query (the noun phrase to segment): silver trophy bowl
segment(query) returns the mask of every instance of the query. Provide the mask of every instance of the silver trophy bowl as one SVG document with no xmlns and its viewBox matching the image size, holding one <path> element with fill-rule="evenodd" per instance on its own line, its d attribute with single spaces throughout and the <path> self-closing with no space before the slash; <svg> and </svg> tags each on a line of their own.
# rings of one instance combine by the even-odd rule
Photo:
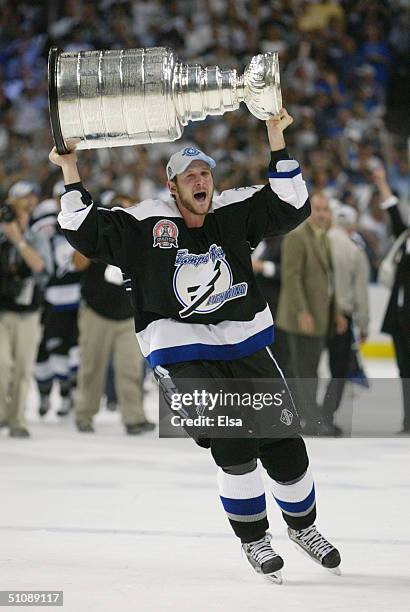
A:
<svg viewBox="0 0 410 612">
<path fill-rule="evenodd" d="M 51 48 L 49 56 L 49 107 L 52 132 L 57 152 L 64 155 L 74 148 L 87 149 L 174 141 L 181 137 L 185 125 L 190 121 L 201 121 L 208 115 L 219 115 L 237 109 L 243 100 L 253 115 L 262 120 L 277 115 L 282 106 L 278 57 L 276 53 L 261 54 L 253 57 L 242 76 L 238 76 L 236 70 L 221 70 L 218 66 L 206 67 L 179 62 L 173 51 L 168 48 L 158 48 L 75 52 L 65 53 L 56 48 Z"/>
</svg>

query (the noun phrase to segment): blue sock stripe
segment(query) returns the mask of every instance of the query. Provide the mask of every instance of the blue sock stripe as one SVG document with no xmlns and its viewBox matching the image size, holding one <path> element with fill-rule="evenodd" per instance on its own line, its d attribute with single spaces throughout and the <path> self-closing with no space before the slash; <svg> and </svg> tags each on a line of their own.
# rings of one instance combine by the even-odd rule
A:
<svg viewBox="0 0 410 612">
<path fill-rule="evenodd" d="M 309 509 L 315 501 L 315 488 L 312 484 L 312 489 L 308 496 L 304 500 L 297 502 L 286 502 L 275 497 L 275 499 L 281 509 L 285 512 L 292 513 L 296 513 L 303 512 Z"/>
<path fill-rule="evenodd" d="M 265 495 L 264 493 L 257 497 L 252 498 L 240 499 L 236 499 L 220 496 L 225 511 L 231 514 L 238 515 L 249 515 L 258 514 L 262 512 L 266 509 L 266 504 Z"/>
</svg>

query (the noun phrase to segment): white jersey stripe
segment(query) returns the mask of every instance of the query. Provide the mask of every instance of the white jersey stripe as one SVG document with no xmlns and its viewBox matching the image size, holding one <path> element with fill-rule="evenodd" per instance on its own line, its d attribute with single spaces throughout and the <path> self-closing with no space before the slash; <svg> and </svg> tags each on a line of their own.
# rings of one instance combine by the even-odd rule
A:
<svg viewBox="0 0 410 612">
<path fill-rule="evenodd" d="M 66 192 L 61 198 L 61 211 L 58 216 L 58 222 L 61 228 L 75 231 L 79 228 L 90 212 L 92 207 L 91 205 L 87 206 L 84 203 L 81 198 L 81 192 L 77 190 Z"/>
<path fill-rule="evenodd" d="M 160 319 L 149 324 L 147 328 L 137 334 L 142 353 L 153 365 L 172 362 L 172 352 L 179 353 L 184 352 L 185 347 L 189 353 L 189 347 L 202 345 L 202 354 L 201 358 L 205 359 L 208 351 L 210 359 L 214 358 L 215 349 L 226 347 L 226 354 L 235 354 L 235 346 L 238 346 L 238 353 L 241 349 L 241 344 L 255 337 L 255 342 L 250 344 L 249 354 L 270 343 L 265 341 L 266 337 L 273 332 L 273 319 L 268 305 L 264 310 L 257 313 L 251 321 L 226 321 L 216 324 L 187 324 L 171 319 Z M 167 355 L 167 361 L 161 361 L 161 355 Z M 158 363 L 155 355 L 158 351 Z"/>
</svg>

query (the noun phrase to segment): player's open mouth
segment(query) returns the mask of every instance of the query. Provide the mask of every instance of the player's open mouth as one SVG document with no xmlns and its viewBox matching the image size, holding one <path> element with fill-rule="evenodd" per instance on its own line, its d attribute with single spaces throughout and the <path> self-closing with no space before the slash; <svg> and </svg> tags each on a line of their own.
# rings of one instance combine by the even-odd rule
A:
<svg viewBox="0 0 410 612">
<path fill-rule="evenodd" d="M 206 198 L 206 192 L 197 192 L 199 193 L 194 194 L 194 198 L 199 202 L 204 202 Z"/>
</svg>

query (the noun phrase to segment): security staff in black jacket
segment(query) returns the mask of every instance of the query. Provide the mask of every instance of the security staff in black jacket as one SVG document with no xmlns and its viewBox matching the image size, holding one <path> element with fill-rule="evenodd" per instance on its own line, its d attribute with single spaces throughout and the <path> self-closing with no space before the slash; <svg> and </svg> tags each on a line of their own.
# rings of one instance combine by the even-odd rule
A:
<svg viewBox="0 0 410 612">
<path fill-rule="evenodd" d="M 409 434 L 410 430 L 410 231 L 409 226 L 403 222 L 398 205 L 398 199 L 393 194 L 387 182 L 384 167 L 378 167 L 374 172 L 373 177 L 382 199 L 381 208 L 387 211 L 390 217 L 393 233 L 397 239 L 403 232 L 407 232 L 407 238 L 403 243 L 398 256 L 395 278 L 382 327 L 382 331 L 392 336 L 399 373 L 402 380 L 403 406 L 404 415 L 403 422 L 403 427 L 400 433 Z"/>
<path fill-rule="evenodd" d="M 90 195 L 82 186 L 74 152 L 61 157 L 53 149 L 49 159 L 62 167 L 67 191 L 63 198 L 59 221 L 69 241 L 85 255 L 120 267 L 131 280 L 135 306 L 135 325 L 142 352 L 154 368 L 161 385 L 174 380 L 177 390 L 180 379 L 204 379 L 210 385 L 214 379 L 261 378 L 270 379 L 273 389 L 276 379 L 284 399 L 280 407 L 264 407 L 273 422 L 263 437 L 234 437 L 233 428 L 222 437 L 209 435 L 210 452 L 219 468 L 218 480 L 220 497 L 230 523 L 254 569 L 274 581 L 279 581 L 283 560 L 273 549 L 269 540 L 264 486 L 257 462 L 259 457 L 270 478 L 270 487 L 288 526 L 289 537 L 316 561 L 329 568 L 337 568 L 340 563 L 340 553 L 317 530 L 314 524 L 316 513 L 315 490 L 305 445 L 298 432 L 296 411 L 276 363 L 265 348 L 273 341 L 273 320 L 267 304 L 256 284 L 251 261 L 251 252 L 265 236 L 287 233 L 310 215 L 308 195 L 299 165 L 286 151 L 283 131 L 294 121 L 283 108 L 279 115 L 266 122 L 271 152 L 267 183 L 263 186 L 228 190 L 214 197 L 212 171 L 216 161 L 194 147 L 187 147 L 171 156 L 167 166 L 168 187 L 174 201 L 147 200 L 125 210 L 102 211 L 94 206 Z"/>
</svg>

